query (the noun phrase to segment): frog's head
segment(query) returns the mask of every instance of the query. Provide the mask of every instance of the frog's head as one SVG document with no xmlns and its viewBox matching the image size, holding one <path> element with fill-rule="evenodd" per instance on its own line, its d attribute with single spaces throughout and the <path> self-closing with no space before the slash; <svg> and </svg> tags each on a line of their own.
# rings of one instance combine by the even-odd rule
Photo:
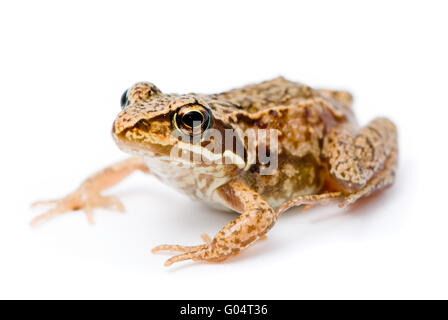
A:
<svg viewBox="0 0 448 320">
<path fill-rule="evenodd" d="M 153 83 L 141 82 L 126 90 L 121 99 L 122 110 L 115 120 L 112 131 L 115 141 L 122 150 L 136 155 L 167 160 L 171 160 L 173 164 L 192 162 L 197 165 L 199 160 L 202 166 L 213 163 L 222 163 L 234 168 L 245 168 L 245 149 L 236 133 L 231 139 L 234 143 L 226 145 L 225 140 L 226 129 L 235 131 L 228 120 L 229 110 L 225 111 L 226 108 L 232 108 L 224 101 L 220 101 L 209 96 L 191 94 L 183 95 L 163 94 Z"/>
</svg>

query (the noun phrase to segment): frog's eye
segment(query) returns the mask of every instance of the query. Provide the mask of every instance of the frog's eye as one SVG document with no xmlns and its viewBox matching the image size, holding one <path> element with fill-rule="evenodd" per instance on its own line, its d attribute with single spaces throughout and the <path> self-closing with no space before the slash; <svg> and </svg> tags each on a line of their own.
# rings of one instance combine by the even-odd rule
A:
<svg viewBox="0 0 448 320">
<path fill-rule="evenodd" d="M 129 89 L 128 89 L 122 94 L 121 99 L 121 108 L 124 109 L 125 109 L 128 103 L 128 93 Z"/>
<path fill-rule="evenodd" d="M 211 118 L 210 111 L 202 105 L 197 104 L 193 104 L 184 106 L 177 110 L 173 117 L 173 123 L 176 128 L 182 132 L 187 135 L 192 136 L 203 133 L 210 126 Z"/>
</svg>

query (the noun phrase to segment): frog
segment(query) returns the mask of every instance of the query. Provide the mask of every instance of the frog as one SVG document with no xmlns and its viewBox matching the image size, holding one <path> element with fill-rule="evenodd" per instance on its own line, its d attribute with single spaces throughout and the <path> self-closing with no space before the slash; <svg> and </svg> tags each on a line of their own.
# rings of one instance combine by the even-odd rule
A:
<svg viewBox="0 0 448 320">
<path fill-rule="evenodd" d="M 191 246 L 165 244 L 155 247 L 152 252 L 169 251 L 175 253 L 165 263 L 165 267 L 184 260 L 222 262 L 244 250 L 261 239 L 272 229 L 284 212 L 293 207 L 309 208 L 334 202 L 344 209 L 361 199 L 392 185 L 395 181 L 398 159 L 398 141 L 397 128 L 391 120 L 383 117 L 376 118 L 364 126 L 358 125 L 353 108 L 353 97 L 348 91 L 313 88 L 307 85 L 280 77 L 215 94 L 165 94 L 151 82 L 138 82 L 126 90 L 121 98 L 121 109 L 112 126 L 112 136 L 118 147 L 131 157 L 111 165 L 87 178 L 74 192 L 60 199 L 38 202 L 33 205 L 52 204 L 52 208 L 32 220 L 31 224 L 35 225 L 53 216 L 76 210 L 83 210 L 92 225 L 94 209 L 103 207 L 124 211 L 124 206 L 116 197 L 102 195 L 103 191 L 117 184 L 136 170 L 151 175 L 196 200 L 233 211 L 239 214 L 212 238 L 204 233 L 202 244 Z M 231 144 L 208 137 L 210 141 L 220 141 L 210 148 L 205 135 L 212 131 L 227 137 L 224 132 L 231 131 Z M 276 133 L 267 139 L 267 131 Z M 262 137 L 266 139 L 248 139 L 252 136 Z M 260 156 L 262 148 L 265 156 Z"/>
</svg>

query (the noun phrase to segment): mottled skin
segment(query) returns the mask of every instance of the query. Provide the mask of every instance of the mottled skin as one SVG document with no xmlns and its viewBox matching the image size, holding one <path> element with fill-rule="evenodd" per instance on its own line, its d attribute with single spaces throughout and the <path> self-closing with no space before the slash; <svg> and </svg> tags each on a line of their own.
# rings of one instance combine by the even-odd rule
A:
<svg viewBox="0 0 448 320">
<path fill-rule="evenodd" d="M 210 261 L 222 261 L 242 250 L 264 236 L 273 227 L 280 215 L 290 207 L 325 203 L 331 200 L 339 200 L 341 208 L 351 204 L 358 199 L 393 183 L 397 161 L 397 133 L 394 124 L 386 118 L 377 118 L 364 127 L 358 127 L 352 109 L 352 95 L 343 91 L 317 90 L 279 77 L 272 80 L 213 95 L 191 94 L 184 95 L 164 94 L 151 83 L 138 83 L 128 90 L 123 102 L 123 111 L 117 116 L 112 129 L 113 136 L 120 149 L 135 155 L 129 159 L 111 166 L 89 178 L 76 192 L 60 200 L 56 200 L 54 208 L 33 220 L 33 224 L 45 218 L 71 210 L 84 209 L 92 223 L 92 211 L 94 207 L 113 206 L 122 211 L 122 206 L 116 198 L 100 196 L 101 191 L 119 182 L 132 172 L 138 170 L 149 173 L 183 191 L 193 198 L 227 207 L 242 214 L 225 226 L 212 240 L 204 235 L 205 244 L 194 246 L 164 245 L 154 248 L 153 252 L 164 250 L 178 251 L 183 253 L 168 260 L 165 265 L 188 259 Z M 235 149 L 223 149 L 220 154 L 209 153 L 210 158 L 231 159 L 226 164 L 191 162 L 187 165 L 169 156 L 173 146 L 194 153 L 189 144 L 181 144 L 173 134 L 178 129 L 173 121 L 183 109 L 197 107 L 209 109 L 212 119 L 210 127 L 221 132 L 228 128 L 237 131 L 237 142 L 244 146 L 244 156 L 235 155 Z M 260 171 L 266 164 L 261 163 L 254 152 L 261 145 L 256 145 L 254 150 L 242 137 L 250 129 L 278 129 L 278 148 L 268 141 L 265 146 L 270 153 L 278 155 L 278 169 L 270 175 L 261 175 Z M 249 159 L 255 159 L 255 164 L 248 164 Z"/>
</svg>

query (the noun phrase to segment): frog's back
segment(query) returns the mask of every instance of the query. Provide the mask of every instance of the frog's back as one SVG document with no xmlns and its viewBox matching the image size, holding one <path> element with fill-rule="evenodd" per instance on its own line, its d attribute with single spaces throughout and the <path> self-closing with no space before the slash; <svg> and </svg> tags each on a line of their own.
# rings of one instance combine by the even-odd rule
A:
<svg viewBox="0 0 448 320">
<path fill-rule="evenodd" d="M 315 90 L 306 85 L 290 81 L 281 77 L 272 80 L 235 89 L 212 96 L 212 98 L 232 103 L 233 107 L 226 108 L 224 103 L 220 111 L 226 114 L 227 122 L 233 125 L 244 132 L 254 129 L 273 129 L 278 131 L 278 146 L 273 148 L 278 157 L 278 168 L 268 175 L 260 175 L 260 164 L 255 164 L 243 174 L 245 183 L 265 198 L 271 205 L 275 207 L 286 201 L 301 195 L 314 194 L 320 191 L 323 185 L 327 174 L 326 167 L 322 162 L 322 146 L 325 135 L 331 128 L 339 123 L 347 121 L 354 121 L 353 114 L 351 110 L 351 95 L 343 91 Z M 272 151 L 269 142 L 267 148 Z"/>
<path fill-rule="evenodd" d="M 269 110 L 276 107 L 294 106 L 299 105 L 314 99 L 321 99 L 326 100 L 331 104 L 338 108 L 343 112 L 351 112 L 352 95 L 345 91 L 315 90 L 306 85 L 296 82 L 290 81 L 282 77 L 279 77 L 274 79 L 255 84 L 250 85 L 213 95 L 215 98 L 229 101 L 240 107 L 243 110 L 249 113 L 256 113 L 267 109 Z"/>
</svg>

